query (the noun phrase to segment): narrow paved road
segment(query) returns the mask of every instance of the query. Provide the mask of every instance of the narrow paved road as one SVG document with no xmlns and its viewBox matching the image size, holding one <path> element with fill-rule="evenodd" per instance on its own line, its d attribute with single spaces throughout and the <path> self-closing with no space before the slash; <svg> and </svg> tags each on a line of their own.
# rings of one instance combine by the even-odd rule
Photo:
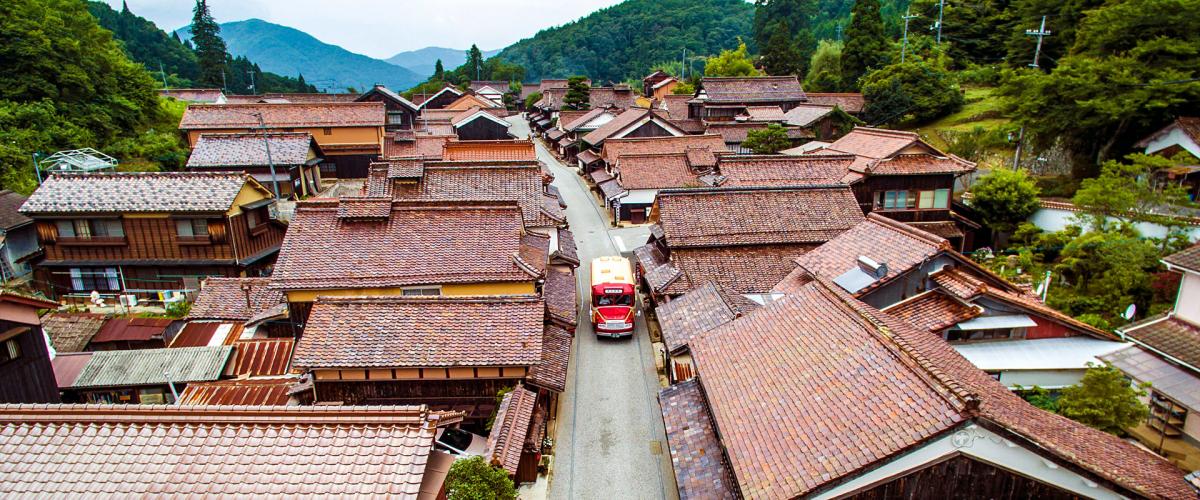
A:
<svg viewBox="0 0 1200 500">
<path fill-rule="evenodd" d="M 634 338 L 614 340 L 595 338 L 589 319 L 588 277 L 590 260 L 599 256 L 630 252 L 645 241 L 646 229 L 612 229 L 580 176 L 562 164 L 538 143 L 538 157 L 555 173 L 554 183 L 567 203 L 567 217 L 576 239 L 581 265 L 578 270 L 581 307 L 566 389 L 559 414 L 554 471 L 551 481 L 550 499 L 669 499 L 677 497 L 657 396 L 659 386 L 644 318 L 639 311 Z M 513 116 L 511 132 L 520 137 L 528 136 L 528 125 L 518 116 Z"/>
</svg>

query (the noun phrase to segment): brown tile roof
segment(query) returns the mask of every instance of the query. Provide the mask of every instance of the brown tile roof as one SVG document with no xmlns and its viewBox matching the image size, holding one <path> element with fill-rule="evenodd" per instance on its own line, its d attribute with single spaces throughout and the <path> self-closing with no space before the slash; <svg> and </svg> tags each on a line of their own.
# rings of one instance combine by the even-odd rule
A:
<svg viewBox="0 0 1200 500">
<path fill-rule="evenodd" d="M 398 192 L 394 195 L 396 199 L 431 201 L 491 201 L 516 203 L 520 206 L 523 218 L 527 226 L 557 226 L 565 220 L 560 210 L 548 209 L 544 206 L 541 168 L 535 163 L 520 164 L 458 163 L 439 163 L 427 162 L 424 167 L 422 179 L 409 191 Z"/>
<path fill-rule="evenodd" d="M 283 292 L 269 289 L 270 278 L 239 278 L 209 277 L 202 282 L 200 291 L 186 319 L 231 320 L 247 321 L 252 317 L 284 301 Z"/>
<path fill-rule="evenodd" d="M 759 102 L 802 101 L 806 98 L 797 76 L 775 76 L 773 77 L 706 77 L 701 80 L 701 86 L 707 97 L 707 103 L 733 103 L 737 104 Z"/>
<path fill-rule="evenodd" d="M 771 124 L 759 122 L 716 122 L 707 124 L 704 133 L 720 135 L 726 144 L 739 144 L 745 141 L 748 137 L 749 132 L 753 130 L 765 130 Z M 805 129 L 793 127 L 785 127 L 785 131 L 788 137 L 792 139 L 812 138 L 815 137 L 812 132 Z"/>
<path fill-rule="evenodd" d="M 452 140 L 456 140 L 458 136 L 451 133 L 442 135 L 417 135 L 410 140 L 395 140 L 396 135 L 391 135 L 384 140 L 384 158 L 417 157 L 440 159 L 445 145 Z"/>
<path fill-rule="evenodd" d="M 484 97 L 470 94 L 466 94 L 447 105 L 444 109 L 468 110 L 472 108 L 491 109 L 496 108 L 500 105 Z"/>
<path fill-rule="evenodd" d="M 501 117 L 497 117 L 495 113 L 491 112 L 493 110 L 487 110 L 476 107 L 474 107 L 454 116 L 450 121 L 451 125 L 457 128 L 462 126 L 476 119 L 483 119 L 493 121 L 503 125 L 506 129 L 511 125 Z"/>
<path fill-rule="evenodd" d="M 829 106 L 836 106 L 840 108 L 845 112 L 853 114 L 862 112 L 865 105 L 865 100 L 861 93 L 815 93 L 809 92 L 807 95 L 807 102 L 814 104 Z"/>
<path fill-rule="evenodd" d="M 602 158 L 610 164 L 615 163 L 621 156 L 629 154 L 684 153 L 690 148 L 707 148 L 715 154 L 730 153 L 719 134 L 705 134 L 703 135 L 689 135 L 666 137 L 636 138 L 626 138 L 606 140 L 601 151 Z"/>
<path fill-rule="evenodd" d="M 560 89 L 564 90 L 568 88 L 568 79 L 541 79 L 539 85 L 540 90 L 544 92 L 551 89 Z M 590 79 L 584 81 L 590 86 L 591 84 Z"/>
<path fill-rule="evenodd" d="M 234 349 L 233 356 L 229 364 L 230 373 L 236 377 L 255 377 L 278 376 L 286 375 L 289 371 L 291 359 L 295 342 L 293 338 L 271 338 L 267 339 L 254 339 L 238 340 L 232 344 Z"/>
<path fill-rule="evenodd" d="M 619 181 L 622 187 L 627 190 L 642 189 L 654 189 L 700 187 L 699 175 L 690 168 L 686 154 L 672 153 L 658 154 L 631 154 L 621 156 L 616 164 L 619 174 Z"/>
<path fill-rule="evenodd" d="M 853 154 L 872 159 L 877 159 L 890 157 L 917 143 L 924 144 L 916 133 L 912 132 L 864 127 L 855 127 L 852 131 L 832 143 L 827 149 L 843 153 Z"/>
<path fill-rule="evenodd" d="M 692 379 L 660 390 L 659 397 L 669 449 L 675 474 L 680 500 L 738 499 L 737 489 L 711 418 L 698 380 Z"/>
<path fill-rule="evenodd" d="M 26 201 L 27 197 L 9 190 L 0 190 L 0 230 L 11 230 L 31 223 L 34 221 L 17 211 Z"/>
<path fill-rule="evenodd" d="M 270 128 L 325 127 L 383 127 L 385 119 L 385 105 L 380 102 L 327 102 L 321 103 L 265 104 L 189 105 L 185 111 L 179 126 L 182 130 L 237 129 L 258 127 L 259 123 L 255 113 L 261 113 L 264 123 Z"/>
<path fill-rule="evenodd" d="M 692 100 L 692 95 L 677 95 L 673 94 L 665 96 L 660 104 L 660 109 L 666 110 L 671 120 L 689 120 L 689 110 L 688 101 Z"/>
<path fill-rule="evenodd" d="M 1162 261 L 1172 266 L 1184 269 L 1194 273 L 1200 273 L 1200 243 L 1187 249 L 1170 255 L 1163 258 Z"/>
<path fill-rule="evenodd" d="M 680 271 L 679 279 L 670 280 L 672 275 L 666 270 L 659 271 L 669 282 L 660 292 L 672 295 L 683 294 L 711 280 L 731 293 L 744 294 L 767 293 L 792 270 L 794 259 L 815 247 L 814 243 L 810 244 L 743 245 L 707 248 L 680 248 L 671 250 L 671 265 Z"/>
<path fill-rule="evenodd" d="M 121 173 L 55 174 L 46 179 L 21 208 L 22 213 L 94 212 L 226 212 L 232 207 L 236 197 L 247 182 L 258 185 L 243 173 L 201 172 L 155 172 L 151 173 Z"/>
<path fill-rule="evenodd" d="M 420 114 L 419 120 L 428 123 L 444 122 L 448 123 L 455 117 L 463 113 L 464 110 L 455 108 L 455 109 L 444 108 L 440 109 L 423 109 Z"/>
<path fill-rule="evenodd" d="M 161 89 L 158 91 L 161 96 L 187 102 L 202 103 L 214 103 L 222 97 L 223 93 L 221 89 L 213 88 L 215 89 Z"/>
<path fill-rule="evenodd" d="M 559 112 L 558 123 L 559 128 L 553 130 L 559 130 L 559 132 L 574 130 L 568 126 L 581 117 L 587 116 L 589 115 L 596 116 L 607 111 L 604 109 L 596 108 L 598 109 L 582 110 L 563 110 Z"/>
<path fill-rule="evenodd" d="M 546 269 L 548 265 L 549 256 L 550 236 L 531 231 L 522 235 L 520 241 L 520 248 L 518 254 L 517 264 L 533 276 L 540 277 L 544 277 Z"/>
<path fill-rule="evenodd" d="M 363 94 L 353 93 L 266 93 L 259 97 L 266 99 L 282 99 L 292 103 L 326 103 L 349 102 L 354 102 Z"/>
<path fill-rule="evenodd" d="M 577 251 L 576 243 L 573 234 L 569 229 L 563 228 L 558 228 L 558 251 L 552 257 L 560 258 L 576 265 L 580 263 Z"/>
<path fill-rule="evenodd" d="M 569 268 L 564 269 L 552 267 L 547 271 L 543 290 L 543 295 L 547 310 L 548 318 L 570 327 L 577 325 L 578 307 L 577 284 L 574 270 Z"/>
<path fill-rule="evenodd" d="M 113 318 L 107 320 L 91 340 L 93 344 L 99 343 L 123 341 L 144 341 L 163 338 L 165 332 L 172 323 L 172 319 L 158 318 Z"/>
<path fill-rule="evenodd" d="M 1200 143 L 1200 117 L 1184 117 L 1180 116 L 1163 128 L 1148 136 L 1135 144 L 1135 147 L 1142 148 L 1148 147 L 1150 142 L 1159 137 L 1163 136 L 1169 132 L 1177 128 L 1180 130 L 1195 142 Z"/>
<path fill-rule="evenodd" d="M 518 385 L 504 396 L 495 416 L 494 423 L 488 437 L 486 455 L 489 463 L 506 471 L 511 475 L 515 475 L 521 458 L 537 398 L 536 393 Z"/>
<path fill-rule="evenodd" d="M 961 174 L 975 171 L 975 164 L 953 155 L 944 157 L 925 154 L 900 154 L 868 163 L 857 163 L 851 168 L 856 171 L 872 175 L 916 175 L 939 174 Z"/>
<path fill-rule="evenodd" d="M 70 353 L 83 351 L 92 338 L 99 332 L 105 322 L 104 315 L 85 313 L 63 313 L 53 312 L 41 317 L 41 325 L 44 332 L 49 336 L 53 349 L 59 353 Z"/>
<path fill-rule="evenodd" d="M 779 106 L 748 106 L 745 110 L 745 115 L 750 121 L 761 122 L 782 122 L 784 119 L 784 113 Z"/>
<path fill-rule="evenodd" d="M 589 92 L 589 103 L 591 108 L 603 108 L 610 107 L 623 109 L 632 108 L 638 95 L 628 88 L 623 89 L 619 89 L 611 87 L 592 87 Z"/>
<path fill-rule="evenodd" d="M 627 192 L 615 179 L 610 179 L 606 181 L 598 183 L 598 187 L 605 198 L 610 200 L 618 197 Z"/>
<path fill-rule="evenodd" d="M 532 277 L 515 265 L 522 229 L 521 211 L 516 205 L 494 204 L 394 202 L 389 218 L 380 222 L 343 223 L 338 216 L 338 202 L 326 200 L 299 203 L 284 240 L 276 265 L 272 287 L 285 290 L 390 287 L 431 284 L 529 281 Z"/>
<path fill-rule="evenodd" d="M 546 133 L 546 137 L 549 141 L 553 142 L 557 142 L 561 139 L 565 137 L 567 133 L 562 130 L 558 129 L 551 129 Z"/>
<path fill-rule="evenodd" d="M 461 421 L 461 413 L 433 413 L 423 406 L 361 407 L 163 406 L 143 405 L 0 405 L 0 447 L 6 449 L 7 468 L 0 472 L 3 492 L 9 496 L 47 497 L 312 496 L 385 496 L 417 498 L 437 427 Z"/>
<path fill-rule="evenodd" d="M 540 84 L 535 84 L 523 83 L 520 94 L 520 98 L 522 103 L 530 95 L 536 92 L 540 91 Z"/>
<path fill-rule="evenodd" d="M 588 174 L 589 179 L 595 184 L 598 185 L 612 180 L 615 178 L 605 169 L 598 169 Z"/>
<path fill-rule="evenodd" d="M 730 155 L 722 157 L 719 163 L 719 169 L 724 181 L 721 185 L 730 187 L 753 186 L 789 186 L 838 183 L 853 160 L 853 156 L 811 156 L 761 155 Z"/>
<path fill-rule="evenodd" d="M 563 101 L 568 89 L 564 87 L 562 88 L 551 88 L 542 90 L 543 98 L 535 105 L 545 110 L 554 111 L 562 109 Z"/>
<path fill-rule="evenodd" d="M 940 334 L 942 330 L 949 328 L 959 323 L 982 315 L 983 311 L 981 307 L 966 303 L 947 293 L 936 289 L 915 296 L 887 307 L 882 311 L 907 322 L 920 329 Z"/>
<path fill-rule="evenodd" d="M 370 98 L 374 94 L 378 93 L 386 99 L 413 111 L 418 111 L 418 106 L 414 103 L 401 95 L 381 84 L 377 84 L 371 89 L 360 95 L 355 96 L 351 101 L 364 101 Z"/>
<path fill-rule="evenodd" d="M 705 133 L 706 125 L 702 120 L 696 119 L 687 119 L 683 120 L 670 120 L 671 123 L 687 134 L 691 134 L 696 135 Z"/>
<path fill-rule="evenodd" d="M 528 140 L 461 141 L 452 140 L 445 144 L 441 155 L 443 161 L 522 161 L 537 162 L 537 157 L 533 143 Z"/>
<path fill-rule="evenodd" d="M 338 200 L 337 215 L 338 219 L 346 222 L 357 221 L 378 221 L 385 220 L 390 216 L 393 200 L 389 197 L 344 197 Z"/>
<path fill-rule="evenodd" d="M 558 392 L 565 391 L 573 335 L 566 330 L 554 325 L 545 325 L 542 344 L 542 358 L 540 363 L 530 368 L 526 378 L 529 383 L 539 387 Z"/>
<path fill-rule="evenodd" d="M 289 389 L 297 383 L 295 378 L 278 378 L 274 379 L 240 380 L 231 380 L 190 383 L 179 396 L 178 405 L 238 405 L 261 406 L 283 406 L 289 403 Z"/>
<path fill-rule="evenodd" d="M 672 249 L 683 247 L 799 243 L 822 243 L 851 228 L 863 219 L 862 213 L 849 188 L 842 186 L 813 186 L 801 188 L 726 188 L 682 191 L 668 190 L 659 193 L 657 198 L 660 224 Z"/>
<path fill-rule="evenodd" d="M 665 117 L 655 110 L 649 109 L 632 108 L 619 114 L 610 121 L 583 136 L 582 140 L 589 145 L 594 146 L 602 145 L 606 140 L 638 123 L 640 120 L 647 119 L 657 120 L 660 125 L 665 124 L 668 131 L 675 128 Z M 682 131 L 676 129 L 675 133 L 683 135 Z"/>
<path fill-rule="evenodd" d="M 265 166 L 269 164 L 263 134 L 201 134 L 192 150 L 186 166 L 190 168 L 235 167 L 248 167 Z M 290 166 L 303 165 L 308 162 L 310 149 L 319 149 L 309 133 L 270 133 L 265 136 L 270 148 L 270 160 L 280 169 Z"/>
<path fill-rule="evenodd" d="M 1200 327 L 1180 319 L 1172 314 L 1160 314 L 1121 328 L 1120 332 L 1126 337 L 1140 344 L 1194 367 L 1200 367 Z"/>
<path fill-rule="evenodd" d="M 608 115 L 617 116 L 618 111 L 605 108 L 595 108 L 591 110 L 582 112 L 577 111 L 573 113 L 584 113 L 576 116 L 567 115 L 568 111 L 560 112 L 559 123 L 564 124 L 560 127 L 566 132 L 575 132 L 588 123 L 603 115 Z"/>
<path fill-rule="evenodd" d="M 734 308 L 726 299 L 726 294 L 721 291 L 715 283 L 710 281 L 694 288 L 689 292 L 656 307 L 655 311 L 662 333 L 663 340 L 669 352 L 676 353 L 686 348 L 689 341 L 701 334 L 735 319 L 741 315 L 741 311 Z"/>
<path fill-rule="evenodd" d="M 532 366 L 541 363 L 544 306 L 540 298 L 529 296 L 490 296 L 486 297 L 426 297 L 318 298 L 314 304 L 304 333 L 297 344 L 292 365 L 303 368 L 375 368 L 478 366 Z"/>
<path fill-rule="evenodd" d="M 790 110 L 784 116 L 783 121 L 789 125 L 801 127 L 808 127 L 814 124 L 818 120 L 824 117 L 833 111 L 834 107 L 817 105 L 801 104 Z"/>
</svg>

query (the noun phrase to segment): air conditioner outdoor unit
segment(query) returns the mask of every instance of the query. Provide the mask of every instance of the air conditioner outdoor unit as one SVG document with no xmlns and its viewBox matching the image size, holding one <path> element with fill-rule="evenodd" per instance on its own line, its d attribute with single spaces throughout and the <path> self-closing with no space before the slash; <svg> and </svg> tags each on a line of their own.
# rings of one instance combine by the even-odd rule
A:
<svg viewBox="0 0 1200 500">
<path fill-rule="evenodd" d="M 119 295 L 119 301 L 120 305 L 127 307 L 136 307 L 138 304 L 138 300 L 136 295 L 128 294 L 130 295 Z"/>
</svg>

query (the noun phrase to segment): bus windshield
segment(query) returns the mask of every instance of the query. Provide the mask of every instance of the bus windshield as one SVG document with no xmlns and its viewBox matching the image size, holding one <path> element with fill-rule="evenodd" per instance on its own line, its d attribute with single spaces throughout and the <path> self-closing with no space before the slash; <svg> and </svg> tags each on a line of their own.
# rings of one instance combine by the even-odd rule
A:
<svg viewBox="0 0 1200 500">
<path fill-rule="evenodd" d="M 596 306 L 632 306 L 632 296 L 628 294 L 602 294 L 596 296 Z"/>
</svg>

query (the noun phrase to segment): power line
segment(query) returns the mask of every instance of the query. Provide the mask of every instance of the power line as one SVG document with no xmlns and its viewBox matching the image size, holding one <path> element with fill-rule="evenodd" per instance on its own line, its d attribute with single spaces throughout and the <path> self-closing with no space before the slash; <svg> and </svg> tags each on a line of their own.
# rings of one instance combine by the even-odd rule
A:
<svg viewBox="0 0 1200 500">
<path fill-rule="evenodd" d="M 1035 68 L 1039 68 L 1039 59 L 1044 37 L 1051 35 L 1051 31 L 1046 30 L 1046 20 L 1047 16 L 1043 15 L 1041 19 L 1040 29 L 1036 30 L 1025 30 L 1025 36 L 1034 36 L 1038 38 L 1033 61 L 1030 66 Z"/>
<path fill-rule="evenodd" d="M 910 8 L 906 8 L 906 14 L 902 18 L 904 21 L 904 30 L 902 46 L 902 55 L 901 60 L 902 64 L 905 60 L 907 43 L 907 36 L 909 25 L 909 21 L 912 19 L 917 18 L 920 16 L 910 14 Z"/>
</svg>

